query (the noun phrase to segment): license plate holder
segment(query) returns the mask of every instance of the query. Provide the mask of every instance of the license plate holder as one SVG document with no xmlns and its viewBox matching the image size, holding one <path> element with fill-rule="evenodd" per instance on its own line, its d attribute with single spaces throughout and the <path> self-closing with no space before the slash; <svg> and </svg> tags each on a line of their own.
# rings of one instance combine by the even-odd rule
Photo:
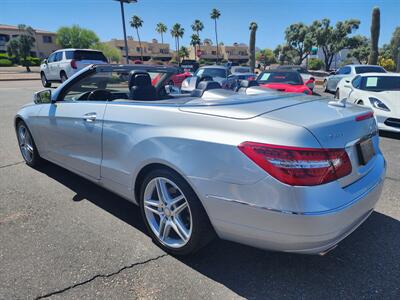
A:
<svg viewBox="0 0 400 300">
<path fill-rule="evenodd" d="M 371 159 L 375 154 L 374 145 L 373 147 L 372 139 L 370 138 L 367 139 L 360 142 L 356 145 L 358 154 L 359 161 L 361 165 L 366 165 Z"/>
</svg>

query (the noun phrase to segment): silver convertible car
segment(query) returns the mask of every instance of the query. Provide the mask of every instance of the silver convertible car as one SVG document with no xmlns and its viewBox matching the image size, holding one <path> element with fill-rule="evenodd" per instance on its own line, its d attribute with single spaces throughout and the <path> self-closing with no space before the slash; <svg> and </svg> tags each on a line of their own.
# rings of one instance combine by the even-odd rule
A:
<svg viewBox="0 0 400 300">
<path fill-rule="evenodd" d="M 166 83 L 177 71 L 170 67 L 138 65 L 92 65 L 80 71 L 56 89 L 36 92 L 33 103 L 25 105 L 15 116 L 15 127 L 21 152 L 27 164 L 33 167 L 46 161 L 50 161 L 92 181 L 139 205 L 150 236 L 163 250 L 176 255 L 190 254 L 206 245 L 214 236 L 265 249 L 308 254 L 324 254 L 357 228 L 372 212 L 381 192 L 386 170 L 386 164 L 379 147 L 376 124 L 371 109 L 341 102 L 332 102 L 320 97 L 269 91 L 243 84 L 239 92 L 221 89 L 217 82 L 201 82 L 190 95 L 171 94 Z M 246 88 L 255 90 L 247 93 Z"/>
</svg>

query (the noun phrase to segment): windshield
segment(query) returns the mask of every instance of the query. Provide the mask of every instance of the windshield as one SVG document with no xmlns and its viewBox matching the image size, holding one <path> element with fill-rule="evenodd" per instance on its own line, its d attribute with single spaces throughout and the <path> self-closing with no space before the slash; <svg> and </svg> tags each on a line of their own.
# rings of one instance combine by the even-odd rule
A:
<svg viewBox="0 0 400 300">
<path fill-rule="evenodd" d="M 231 70 L 232 73 L 250 73 L 251 71 L 252 70 L 248 67 L 232 67 Z"/>
<path fill-rule="evenodd" d="M 296 72 L 262 72 L 257 79 L 257 80 L 260 84 L 277 83 L 289 84 L 294 85 L 302 85 L 303 83 L 301 76 Z"/>
<path fill-rule="evenodd" d="M 227 74 L 225 69 L 217 68 L 199 68 L 195 74 L 196 76 L 201 77 L 208 76 L 213 77 L 217 77 L 226 78 Z"/>
<path fill-rule="evenodd" d="M 383 67 L 375 66 L 357 66 L 359 67 L 355 67 L 356 74 L 369 73 L 386 73 L 385 69 L 381 68 Z"/>
<path fill-rule="evenodd" d="M 370 76 L 366 77 L 362 77 L 361 85 L 360 89 L 370 91 L 377 91 L 375 92 L 384 91 L 389 91 L 400 90 L 400 76 Z"/>
<path fill-rule="evenodd" d="M 305 69 L 305 68 L 294 66 L 281 66 L 279 67 L 278 68 L 278 69 L 287 70 L 292 70 L 296 71 L 300 73 L 307 74 L 309 74 L 308 70 Z"/>
</svg>

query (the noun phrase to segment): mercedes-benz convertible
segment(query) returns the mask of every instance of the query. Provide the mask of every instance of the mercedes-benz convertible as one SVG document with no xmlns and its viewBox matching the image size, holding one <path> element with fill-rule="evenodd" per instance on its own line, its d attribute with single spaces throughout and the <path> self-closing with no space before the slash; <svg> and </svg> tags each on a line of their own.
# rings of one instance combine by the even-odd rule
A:
<svg viewBox="0 0 400 300">
<path fill-rule="evenodd" d="M 47 161 L 57 164 L 106 188 L 139 205 L 149 234 L 156 244 L 166 251 L 176 255 L 190 254 L 206 245 L 214 236 L 265 249 L 308 254 L 323 254 L 333 248 L 367 219 L 372 212 L 381 192 L 386 169 L 385 161 L 380 150 L 376 122 L 370 109 L 321 97 L 270 91 L 244 83 L 238 92 L 222 89 L 217 82 L 203 81 L 189 94 L 173 94 L 167 82 L 176 72 L 176 68 L 159 66 L 133 65 L 92 65 L 80 71 L 56 89 L 37 92 L 34 96 L 34 102 L 26 105 L 15 115 L 15 126 L 20 149 L 26 164 L 35 167 Z"/>
</svg>

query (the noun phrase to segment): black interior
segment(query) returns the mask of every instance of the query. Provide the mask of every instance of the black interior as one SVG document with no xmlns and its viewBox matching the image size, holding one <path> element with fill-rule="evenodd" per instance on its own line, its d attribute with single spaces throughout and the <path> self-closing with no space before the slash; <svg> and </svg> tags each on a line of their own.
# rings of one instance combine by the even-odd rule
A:
<svg viewBox="0 0 400 300">
<path fill-rule="evenodd" d="M 145 72 L 134 72 L 130 74 L 129 81 L 129 99 L 134 100 L 157 100 L 156 90 L 154 86 L 152 86 L 151 79 L 149 74 Z"/>
</svg>

